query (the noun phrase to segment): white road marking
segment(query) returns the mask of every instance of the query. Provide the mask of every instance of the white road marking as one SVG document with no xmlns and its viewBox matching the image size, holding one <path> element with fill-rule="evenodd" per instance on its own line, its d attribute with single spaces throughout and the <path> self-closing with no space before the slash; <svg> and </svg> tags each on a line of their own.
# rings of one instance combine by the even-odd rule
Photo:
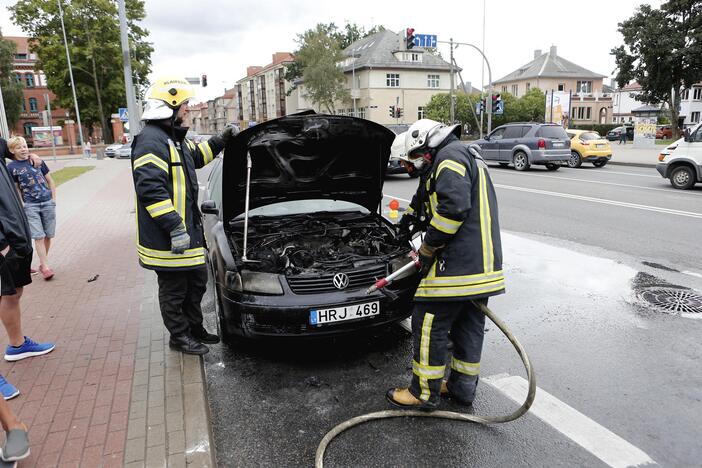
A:
<svg viewBox="0 0 702 468">
<path fill-rule="evenodd" d="M 653 465 L 657 463 L 641 450 L 599 424 L 542 389 L 538 387 L 535 400 L 529 412 L 554 428 L 608 465 L 615 468 L 622 468 L 634 466 Z M 501 374 L 481 379 L 498 390 L 515 402 L 522 403 L 527 393 L 528 383 L 525 379 L 519 376 L 511 376 L 507 374 Z"/>
<path fill-rule="evenodd" d="M 523 175 L 526 177 L 538 177 L 556 180 L 568 180 L 575 181 L 598 184 L 615 186 L 648 190 L 665 192 L 674 195 L 682 195 L 686 196 L 689 195 L 698 196 L 702 195 L 700 192 L 680 191 L 676 191 L 672 188 L 658 188 L 639 186 L 635 185 L 593 180 L 568 177 L 562 177 L 557 175 L 553 176 L 532 173 Z"/>
<path fill-rule="evenodd" d="M 656 212 L 680 216 L 702 219 L 702 213 L 692 212 L 638 204 L 606 199 L 591 197 L 577 195 L 565 193 L 548 191 L 500 184 L 494 184 L 495 187 L 504 189 L 524 192 L 557 197 L 566 198 L 603 204 Z"/>
<path fill-rule="evenodd" d="M 640 174 L 624 172 L 607 170 L 605 171 L 601 171 L 605 174 L 617 174 L 642 177 L 659 178 L 663 178 L 659 175 Z M 650 168 L 653 169 L 655 168 Z"/>
</svg>

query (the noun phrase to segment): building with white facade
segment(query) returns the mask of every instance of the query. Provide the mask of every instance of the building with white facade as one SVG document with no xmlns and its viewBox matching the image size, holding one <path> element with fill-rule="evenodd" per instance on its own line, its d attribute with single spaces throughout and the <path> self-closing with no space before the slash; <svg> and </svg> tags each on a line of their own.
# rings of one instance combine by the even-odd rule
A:
<svg viewBox="0 0 702 468">
<path fill-rule="evenodd" d="M 613 123 L 633 123 L 635 117 L 632 111 L 640 108 L 646 104 L 639 99 L 641 91 L 641 87 L 637 82 L 633 82 L 621 88 L 615 90 L 612 95 L 613 115 Z"/>
<path fill-rule="evenodd" d="M 685 127 L 694 125 L 702 121 L 702 82 L 694 85 L 689 89 L 683 90 L 681 97 L 680 116 L 679 114 L 680 123 Z"/>
<path fill-rule="evenodd" d="M 237 81 L 235 86 L 232 90 L 232 106 L 235 119 L 242 128 L 268 120 L 283 116 L 288 114 L 286 94 L 291 85 L 285 79 L 286 66 L 293 62 L 292 54 L 285 52 L 278 52 L 272 55 L 272 62 L 264 67 L 252 66 L 247 68 L 247 76 Z"/>
</svg>

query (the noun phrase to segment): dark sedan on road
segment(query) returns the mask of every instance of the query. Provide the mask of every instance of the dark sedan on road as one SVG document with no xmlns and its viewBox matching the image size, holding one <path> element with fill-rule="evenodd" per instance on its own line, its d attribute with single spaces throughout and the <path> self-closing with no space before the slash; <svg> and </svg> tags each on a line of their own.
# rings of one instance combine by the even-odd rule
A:
<svg viewBox="0 0 702 468">
<path fill-rule="evenodd" d="M 208 260 L 215 283 L 217 312 L 220 335 L 229 343 L 237 337 L 331 335 L 393 323 L 409 316 L 411 298 L 418 280 L 416 276 L 397 281 L 384 293 L 366 294 L 366 289 L 376 281 L 408 262 L 409 243 L 400 239 L 394 226 L 379 213 L 384 175 L 394 134 L 376 123 L 357 118 L 309 113 L 276 118 L 245 130 L 228 143 L 223 158 L 216 159 L 205 189 L 201 206 L 209 251 Z M 250 166 L 250 180 L 247 184 L 247 159 Z"/>
<path fill-rule="evenodd" d="M 626 126 L 624 127 L 617 127 L 609 131 L 606 136 L 607 140 L 612 141 L 619 140 L 622 132 L 625 131 L 627 140 L 633 141 L 634 137 L 634 126 Z"/>
</svg>

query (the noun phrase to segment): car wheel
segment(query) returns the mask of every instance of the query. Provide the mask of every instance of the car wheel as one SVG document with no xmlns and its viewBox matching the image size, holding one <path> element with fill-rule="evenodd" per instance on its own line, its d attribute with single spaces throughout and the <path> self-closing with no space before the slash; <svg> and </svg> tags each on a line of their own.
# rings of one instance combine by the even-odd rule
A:
<svg viewBox="0 0 702 468">
<path fill-rule="evenodd" d="M 513 158 L 513 162 L 514 166 L 517 171 L 524 171 L 529 170 L 530 166 L 527 154 L 520 151 L 515 154 Z"/>
<path fill-rule="evenodd" d="M 569 168 L 578 168 L 582 165 L 582 160 L 579 154 L 575 151 L 571 151 L 571 156 L 568 161 L 567 163 Z"/>
<path fill-rule="evenodd" d="M 557 164 L 549 163 L 551 164 L 546 164 L 546 167 L 548 171 L 557 171 L 561 166 Z"/>
<path fill-rule="evenodd" d="M 677 189 L 690 189 L 695 183 L 695 176 L 692 169 L 687 166 L 678 166 L 672 170 L 669 177 L 672 186 Z"/>
<path fill-rule="evenodd" d="M 593 166 L 596 167 L 601 168 L 599 167 L 604 167 L 608 162 L 607 160 L 598 160 L 593 162 Z"/>
</svg>

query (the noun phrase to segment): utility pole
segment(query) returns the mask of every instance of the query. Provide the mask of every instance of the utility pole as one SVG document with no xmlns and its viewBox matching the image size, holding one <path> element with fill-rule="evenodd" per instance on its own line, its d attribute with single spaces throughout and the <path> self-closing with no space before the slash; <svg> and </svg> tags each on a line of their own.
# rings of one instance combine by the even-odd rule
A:
<svg viewBox="0 0 702 468">
<path fill-rule="evenodd" d="M 85 141 L 83 135 L 82 125 L 80 115 L 72 69 L 68 44 L 67 41 L 61 0 L 57 0 L 64 42 L 71 85 L 77 122 L 78 126 L 81 149 L 83 154 L 85 153 Z"/>
<path fill-rule="evenodd" d="M 1 82 L 0 84 L 0 136 L 4 137 L 5 139 L 9 139 L 10 136 L 9 131 L 7 119 L 5 110 L 4 101 L 2 93 Z"/>
<path fill-rule="evenodd" d="M 49 93 L 44 93 L 44 98 L 45 98 L 48 116 L 49 125 L 49 129 L 51 137 L 52 152 L 53 158 L 53 162 L 56 163 L 56 155 L 55 140 L 53 130 L 53 123 Z"/>
<path fill-rule="evenodd" d="M 453 40 L 454 39 L 450 38 L 450 92 L 449 96 L 450 98 L 450 124 L 452 125 L 455 120 L 455 114 L 454 91 L 454 53 L 454 45 Z"/>
<path fill-rule="evenodd" d="M 125 1 L 123 0 L 118 0 L 118 4 L 120 27 L 120 33 L 122 53 L 125 85 L 129 122 L 129 132 L 132 138 L 140 132 L 140 123 L 136 101 L 132 77 L 131 58 L 128 40 Z"/>
</svg>

